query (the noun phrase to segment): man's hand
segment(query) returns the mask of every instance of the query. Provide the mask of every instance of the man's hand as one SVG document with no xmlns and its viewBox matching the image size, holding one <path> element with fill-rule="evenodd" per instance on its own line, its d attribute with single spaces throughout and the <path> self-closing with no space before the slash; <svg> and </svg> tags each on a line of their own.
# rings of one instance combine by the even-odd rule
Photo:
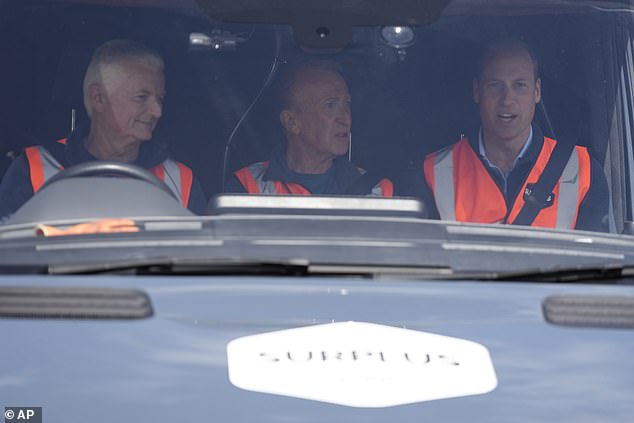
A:
<svg viewBox="0 0 634 423">
<path fill-rule="evenodd" d="M 37 236 L 59 236 L 76 235 L 100 233 L 138 232 L 139 228 L 133 220 L 125 219 L 104 219 L 102 220 L 79 224 L 70 227 L 65 229 L 60 229 L 56 227 L 41 224 L 36 226 L 35 231 Z"/>
</svg>

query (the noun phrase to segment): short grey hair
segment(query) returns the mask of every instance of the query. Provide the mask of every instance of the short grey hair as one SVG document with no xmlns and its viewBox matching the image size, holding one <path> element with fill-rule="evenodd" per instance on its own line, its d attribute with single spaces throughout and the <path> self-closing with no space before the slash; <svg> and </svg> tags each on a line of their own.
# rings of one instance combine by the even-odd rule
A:
<svg viewBox="0 0 634 423">
<path fill-rule="evenodd" d="M 164 68 L 164 62 L 162 58 L 158 53 L 141 43 L 126 39 L 116 39 L 105 42 L 95 50 L 89 63 L 84 77 L 83 86 L 84 103 L 88 116 L 92 116 L 92 109 L 89 99 L 89 87 L 94 84 L 103 84 L 108 91 L 108 74 L 113 67 L 122 66 L 127 62 L 133 60 L 140 61 L 157 70 L 162 72 Z"/>
</svg>

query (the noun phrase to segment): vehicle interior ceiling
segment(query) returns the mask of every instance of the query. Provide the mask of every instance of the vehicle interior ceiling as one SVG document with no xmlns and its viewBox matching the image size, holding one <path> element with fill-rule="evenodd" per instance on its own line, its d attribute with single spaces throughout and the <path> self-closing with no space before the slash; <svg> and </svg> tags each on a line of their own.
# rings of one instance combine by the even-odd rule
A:
<svg viewBox="0 0 634 423">
<path fill-rule="evenodd" d="M 3 172 L 11 161 L 5 155 L 29 145 L 47 143 L 66 136 L 71 128 L 71 110 L 76 110 L 76 122 L 85 121 L 81 87 L 85 67 L 95 46 L 111 38 L 134 38 L 156 49 L 165 57 L 167 82 L 164 112 L 154 135 L 167 142 L 174 157 L 192 167 L 209 196 L 222 191 L 224 149 L 233 131 L 227 173 L 251 162 L 267 159 L 270 149 L 283 138 L 276 112 L 275 77 L 289 60 L 310 55 L 296 47 L 290 26 L 218 23 L 185 13 L 175 20 L 169 10 L 81 5 L 30 7 L 16 1 L 0 19 L 0 44 L 5 55 L 3 73 L 8 80 L 29 83 L 7 84 L 0 100 Z M 520 37 L 531 45 L 539 59 L 543 101 L 536 118 L 544 133 L 564 141 L 589 146 L 592 156 L 605 165 L 612 131 L 619 81 L 615 78 L 625 60 L 625 34 L 630 32 L 631 22 L 616 14 L 571 14 L 506 16 L 449 16 L 431 25 L 416 27 L 416 43 L 400 52 L 379 42 L 378 27 L 357 28 L 351 46 L 339 54 L 318 54 L 342 63 L 353 99 L 352 160 L 360 166 L 384 171 L 397 180 L 405 167 L 417 168 L 424 155 L 475 131 L 479 124 L 478 110 L 472 99 L 472 80 L 479 48 L 488 41 L 502 37 Z M 191 49 L 188 36 L 193 32 L 211 33 L 241 37 L 235 49 Z M 617 206 L 626 203 L 626 189 L 620 181 L 624 175 L 606 168 Z M 624 206 L 615 208 L 617 222 L 631 219 Z M 262 89 L 276 60 L 278 65 L 271 85 Z M 245 116 L 245 112 L 261 90 L 262 95 Z"/>
</svg>

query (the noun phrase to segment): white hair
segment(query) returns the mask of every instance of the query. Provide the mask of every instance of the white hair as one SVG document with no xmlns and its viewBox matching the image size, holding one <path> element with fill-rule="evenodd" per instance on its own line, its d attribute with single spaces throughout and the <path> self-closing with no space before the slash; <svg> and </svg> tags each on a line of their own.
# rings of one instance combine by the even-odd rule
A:
<svg viewBox="0 0 634 423">
<path fill-rule="evenodd" d="M 95 50 L 89 63 L 84 77 L 83 86 L 84 103 L 88 116 L 92 116 L 92 109 L 89 97 L 89 87 L 94 84 L 101 84 L 108 91 L 115 72 L 120 70 L 127 63 L 131 61 L 140 61 L 158 71 L 162 72 L 164 68 L 164 62 L 159 54 L 142 44 L 137 42 L 125 39 L 116 39 L 104 43 Z"/>
</svg>

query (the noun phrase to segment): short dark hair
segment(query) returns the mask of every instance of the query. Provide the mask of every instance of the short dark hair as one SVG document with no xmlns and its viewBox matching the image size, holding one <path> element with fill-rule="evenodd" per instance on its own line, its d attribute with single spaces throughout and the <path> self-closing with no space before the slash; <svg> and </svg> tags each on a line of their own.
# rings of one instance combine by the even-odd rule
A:
<svg viewBox="0 0 634 423">
<path fill-rule="evenodd" d="M 288 63 L 280 75 L 278 93 L 278 111 L 286 110 L 291 107 L 293 89 L 295 88 L 300 72 L 307 70 L 314 70 L 335 73 L 345 79 L 343 75 L 343 69 L 341 65 L 333 60 L 329 59 L 307 59 Z"/>
<path fill-rule="evenodd" d="M 486 65 L 494 58 L 500 55 L 521 50 L 527 52 L 533 64 L 534 74 L 536 81 L 539 77 L 539 68 L 538 61 L 530 46 L 524 40 L 508 38 L 506 39 L 500 39 L 486 45 L 479 56 L 477 64 L 476 77 L 479 80 Z"/>
</svg>

